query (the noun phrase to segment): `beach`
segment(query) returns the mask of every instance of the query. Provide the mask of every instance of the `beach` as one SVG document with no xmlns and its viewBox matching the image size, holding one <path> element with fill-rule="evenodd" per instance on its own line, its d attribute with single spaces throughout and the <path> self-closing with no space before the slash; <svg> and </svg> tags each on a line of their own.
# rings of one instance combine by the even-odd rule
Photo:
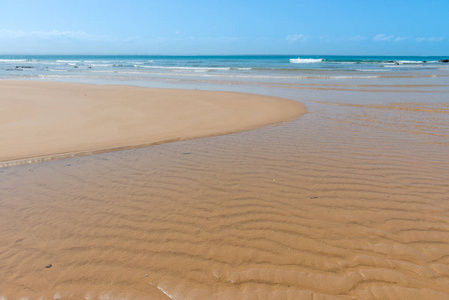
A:
<svg viewBox="0 0 449 300">
<path fill-rule="evenodd" d="M 248 70 L 230 70 L 226 78 L 223 70 L 169 75 L 154 74 L 96 80 L 91 77 L 39 77 L 34 80 L 2 81 L 1 93 L 15 100 L 7 105 L 17 113 L 2 112 L 1 128 L 33 120 L 42 125 L 48 120 L 64 133 L 73 128 L 70 141 L 59 135 L 53 143 L 39 139 L 28 125 L 0 136 L 9 148 L 1 146 L 2 162 L 20 161 L 19 165 L 5 165 L 0 172 L 0 298 L 61 299 L 447 299 L 449 295 L 449 115 L 447 69 L 417 63 L 417 67 L 404 66 L 362 70 L 264 70 L 262 75 Z M 128 121 L 130 115 L 152 115 L 158 122 L 149 124 L 151 141 L 142 128 L 145 118 Z M 25 87 L 35 89 L 31 95 L 45 95 L 49 102 L 47 109 L 22 92 Z M 20 105 L 19 100 L 39 111 L 49 109 L 38 122 Z M 143 96 L 166 100 L 157 102 L 158 112 L 138 101 Z M 81 141 L 87 130 L 101 124 L 94 139 Z M 29 157 L 55 159 L 31 164 L 23 160 Z M 121 94 L 131 94 L 124 106 L 120 105 Z M 100 114 L 86 114 L 85 107 L 95 108 Z M 170 87 L 183 89 L 147 89 L 142 86 Z M 74 120 L 86 120 L 83 126 L 75 128 Z M 159 82 L 143 76 L 159 76 Z M 61 114 L 51 115 L 55 108 Z M 106 80 L 111 85 L 98 85 Z"/>
<path fill-rule="evenodd" d="M 127 86 L 104 86 L 68 83 L 21 81 L 0 81 L 1 96 L 0 134 L 0 167 L 96 153 L 127 149 L 196 138 L 248 130 L 274 123 L 291 120 L 306 112 L 305 107 L 297 102 L 239 93 L 183 90 L 152 89 Z"/>
</svg>

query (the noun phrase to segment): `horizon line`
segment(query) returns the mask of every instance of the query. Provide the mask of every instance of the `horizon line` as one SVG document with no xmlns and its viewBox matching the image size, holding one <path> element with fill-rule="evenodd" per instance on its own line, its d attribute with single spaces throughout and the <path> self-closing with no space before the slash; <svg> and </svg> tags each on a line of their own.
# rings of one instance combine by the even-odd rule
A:
<svg viewBox="0 0 449 300">
<path fill-rule="evenodd" d="M 449 57 L 449 54 L 445 55 L 408 55 L 386 54 L 380 54 L 375 55 L 371 54 L 300 54 L 296 53 L 284 54 L 278 54 L 274 53 L 270 54 L 131 54 L 133 53 L 125 54 L 109 54 L 101 53 L 103 54 L 93 53 L 85 53 L 57 54 L 45 54 L 41 53 L 39 54 L 21 53 L 17 54 L 5 53 L 0 53 L 0 56 L 64 56 L 163 56 L 167 57 L 172 56 L 181 56 L 185 57 L 198 56 L 218 56 L 216 57 L 225 56 L 367 56 L 367 57 L 371 56 L 384 57 L 395 56 L 410 57 L 414 56 L 419 57 Z"/>
</svg>

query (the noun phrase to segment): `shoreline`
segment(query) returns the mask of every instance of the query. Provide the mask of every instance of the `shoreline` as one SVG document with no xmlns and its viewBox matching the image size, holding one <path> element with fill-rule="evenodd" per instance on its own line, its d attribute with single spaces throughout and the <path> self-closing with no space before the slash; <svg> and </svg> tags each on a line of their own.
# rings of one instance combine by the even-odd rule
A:
<svg viewBox="0 0 449 300">
<path fill-rule="evenodd" d="M 1 80 L 0 105 L 0 126 L 2 133 L 0 137 L 0 168 L 79 156 L 145 147 L 177 141 L 222 135 L 251 130 L 272 124 L 293 120 L 308 112 L 301 102 L 274 97 L 232 92 L 207 91 L 147 88 L 122 85 L 102 85 L 41 81 Z"/>
</svg>

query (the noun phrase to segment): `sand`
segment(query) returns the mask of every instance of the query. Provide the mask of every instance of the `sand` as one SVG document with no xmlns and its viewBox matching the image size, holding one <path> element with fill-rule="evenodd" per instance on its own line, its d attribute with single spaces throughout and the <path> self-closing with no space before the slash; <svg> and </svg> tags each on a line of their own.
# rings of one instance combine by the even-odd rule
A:
<svg viewBox="0 0 449 300">
<path fill-rule="evenodd" d="M 5 81 L 0 81 L 0 166 L 14 165 L 32 162 L 153 145 L 163 143 L 248 130 L 274 123 L 291 120 L 305 113 L 305 107 L 299 102 L 271 97 L 240 93 L 205 91 L 153 89 L 125 86 L 104 86 L 83 84 L 28 81 Z"/>
<path fill-rule="evenodd" d="M 0 296 L 11 299 L 176 299 L 449 299 L 449 123 L 447 93 L 414 93 L 416 89 L 434 91 L 431 86 L 402 87 L 409 79 L 375 80 L 375 89 L 384 90 L 386 85 L 393 92 L 371 92 L 372 88 L 351 81 L 339 83 L 346 91 L 330 90 L 333 86 L 314 87 L 309 93 L 301 83 L 283 90 L 285 96 L 303 100 L 310 111 L 296 120 L 245 132 L 31 164 L 0 169 Z"/>
</svg>

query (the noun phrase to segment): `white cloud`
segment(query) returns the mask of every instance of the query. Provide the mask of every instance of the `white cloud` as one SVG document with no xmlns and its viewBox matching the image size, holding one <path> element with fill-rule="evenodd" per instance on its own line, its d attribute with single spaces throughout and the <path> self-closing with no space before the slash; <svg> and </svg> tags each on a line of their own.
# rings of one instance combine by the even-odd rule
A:
<svg viewBox="0 0 449 300">
<path fill-rule="evenodd" d="M 405 36 L 403 37 L 397 37 L 393 40 L 397 42 L 412 39 L 409 37 Z"/>
<path fill-rule="evenodd" d="M 30 39 L 28 38 L 41 39 L 69 39 L 85 41 L 89 41 L 108 40 L 108 36 L 95 35 L 81 31 L 60 31 L 56 30 L 44 31 L 26 31 L 14 30 L 0 29 L 0 37 L 5 38 L 11 38 L 16 39 L 25 38 Z"/>
<path fill-rule="evenodd" d="M 433 42 L 438 42 L 443 41 L 447 38 L 441 36 L 439 37 L 431 37 L 427 39 L 428 41 Z"/>
<path fill-rule="evenodd" d="M 427 38 L 419 37 L 415 39 L 418 42 L 440 42 L 446 39 L 444 38 L 446 37 L 429 37 Z"/>
<path fill-rule="evenodd" d="M 390 42 L 399 42 L 408 40 L 412 40 L 419 43 L 424 42 L 440 42 L 446 39 L 446 38 L 441 36 L 439 37 L 419 37 L 415 38 L 407 36 L 400 36 L 396 37 L 393 35 L 377 34 L 377 35 L 373 37 L 373 41 L 377 42 L 381 42 L 385 41 Z"/>
<path fill-rule="evenodd" d="M 394 35 L 377 34 L 373 39 L 373 40 L 377 42 L 382 41 L 392 41 L 394 39 Z"/>
<path fill-rule="evenodd" d="M 351 36 L 342 36 L 336 37 L 328 35 L 324 35 L 317 37 L 321 40 L 327 42 L 337 42 L 358 41 L 362 41 L 367 40 L 367 37 L 361 35 Z"/>
<path fill-rule="evenodd" d="M 309 37 L 308 35 L 300 34 L 290 34 L 292 35 L 288 35 L 287 38 L 286 38 L 289 43 L 302 42 L 303 42 L 307 41 Z"/>
<path fill-rule="evenodd" d="M 358 35 L 354 36 L 349 37 L 349 40 L 354 41 L 363 41 L 368 39 L 364 36 Z"/>
<path fill-rule="evenodd" d="M 325 36 L 320 36 L 319 39 L 322 40 L 327 41 L 325 42 L 330 42 L 335 40 L 335 39 L 328 35 L 323 35 Z"/>
</svg>

